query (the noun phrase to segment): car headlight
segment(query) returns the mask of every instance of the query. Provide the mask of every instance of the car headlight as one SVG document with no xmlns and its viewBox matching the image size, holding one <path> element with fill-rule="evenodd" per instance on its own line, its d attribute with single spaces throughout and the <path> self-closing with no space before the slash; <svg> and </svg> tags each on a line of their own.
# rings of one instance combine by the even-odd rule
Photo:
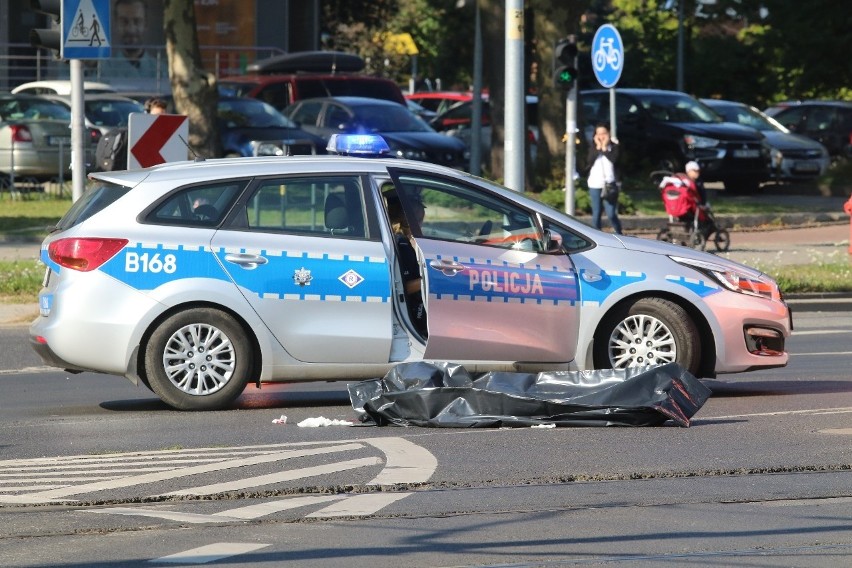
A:
<svg viewBox="0 0 852 568">
<path fill-rule="evenodd" d="M 736 292 L 774 300 L 781 300 L 780 290 L 774 279 L 756 270 L 740 269 L 711 262 L 688 258 L 673 256 L 669 256 L 673 261 L 692 268 L 715 279 L 727 289 Z"/>
<path fill-rule="evenodd" d="M 690 134 L 684 134 L 684 141 L 689 147 L 698 148 L 712 148 L 716 147 L 720 144 L 719 140 L 707 137 Z"/>
<path fill-rule="evenodd" d="M 769 152 L 771 160 L 773 167 L 780 167 L 783 160 L 783 152 L 776 148 L 771 148 Z"/>
<path fill-rule="evenodd" d="M 264 142 L 260 143 L 255 143 L 254 156 L 284 156 L 285 154 L 284 150 L 281 145 L 268 142 Z"/>
<path fill-rule="evenodd" d="M 401 158 L 413 160 L 419 160 L 423 161 L 427 160 L 426 152 L 419 150 L 407 148 L 396 149 L 396 155 Z"/>
</svg>

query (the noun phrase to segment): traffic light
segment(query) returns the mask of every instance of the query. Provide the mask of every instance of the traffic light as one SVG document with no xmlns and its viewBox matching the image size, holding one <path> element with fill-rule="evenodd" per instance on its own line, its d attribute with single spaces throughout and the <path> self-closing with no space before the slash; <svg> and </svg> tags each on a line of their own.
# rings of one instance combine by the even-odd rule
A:
<svg viewBox="0 0 852 568">
<path fill-rule="evenodd" d="M 62 57 L 62 28 L 61 21 L 63 0 L 30 0 L 30 7 L 33 11 L 50 16 L 57 26 L 50 29 L 32 29 L 29 36 L 31 45 L 38 47 L 55 50 L 58 57 Z"/>
<path fill-rule="evenodd" d="M 556 87 L 566 91 L 570 91 L 577 79 L 577 72 L 576 61 L 578 50 L 575 37 L 570 35 L 568 38 L 558 40 L 554 48 L 554 83 Z"/>
</svg>

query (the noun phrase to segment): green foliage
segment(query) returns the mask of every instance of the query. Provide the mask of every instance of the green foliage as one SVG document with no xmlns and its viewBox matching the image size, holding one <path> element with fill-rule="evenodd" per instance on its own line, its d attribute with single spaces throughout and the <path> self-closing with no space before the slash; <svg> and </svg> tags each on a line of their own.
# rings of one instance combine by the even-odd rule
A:
<svg viewBox="0 0 852 568">
<path fill-rule="evenodd" d="M 44 265 L 36 259 L 26 261 L 0 261 L 0 297 L 6 302 L 19 303 L 36 301 L 38 292 L 41 288 L 41 284 L 45 271 Z"/>
</svg>

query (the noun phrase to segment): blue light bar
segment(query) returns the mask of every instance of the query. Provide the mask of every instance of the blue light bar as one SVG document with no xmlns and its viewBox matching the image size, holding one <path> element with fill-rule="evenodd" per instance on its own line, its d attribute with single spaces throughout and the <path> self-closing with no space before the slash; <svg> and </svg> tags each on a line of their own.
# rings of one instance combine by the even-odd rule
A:
<svg viewBox="0 0 852 568">
<path fill-rule="evenodd" d="M 327 151 L 333 154 L 363 157 L 381 157 L 390 155 L 390 148 L 384 139 L 380 135 L 357 134 L 332 134 L 327 145 Z"/>
</svg>

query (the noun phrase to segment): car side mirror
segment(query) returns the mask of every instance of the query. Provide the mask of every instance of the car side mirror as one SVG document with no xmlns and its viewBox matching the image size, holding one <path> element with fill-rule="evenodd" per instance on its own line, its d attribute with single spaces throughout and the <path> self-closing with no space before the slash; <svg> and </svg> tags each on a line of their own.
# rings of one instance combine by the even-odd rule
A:
<svg viewBox="0 0 852 568">
<path fill-rule="evenodd" d="M 544 249 L 546 253 L 564 253 L 562 238 L 560 234 L 549 229 L 544 231 Z"/>
</svg>

